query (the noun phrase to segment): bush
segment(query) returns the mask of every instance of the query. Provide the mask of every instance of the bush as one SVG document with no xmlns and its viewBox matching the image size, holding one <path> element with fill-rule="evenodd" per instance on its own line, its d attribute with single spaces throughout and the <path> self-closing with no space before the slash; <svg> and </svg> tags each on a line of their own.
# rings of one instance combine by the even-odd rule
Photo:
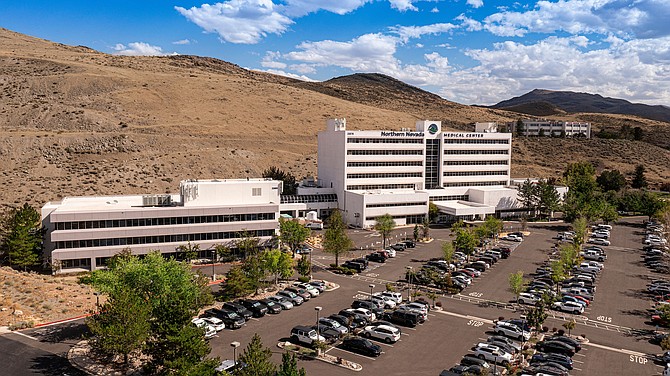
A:
<svg viewBox="0 0 670 376">
<path fill-rule="evenodd" d="M 304 283 L 308 283 L 310 280 L 310 278 L 306 276 L 300 276 L 299 278 L 298 276 L 298 281 Z"/>
<path fill-rule="evenodd" d="M 13 324 L 12 324 L 7 328 L 12 331 L 30 328 L 34 327 L 34 322 L 32 321 L 23 321 Z"/>
</svg>

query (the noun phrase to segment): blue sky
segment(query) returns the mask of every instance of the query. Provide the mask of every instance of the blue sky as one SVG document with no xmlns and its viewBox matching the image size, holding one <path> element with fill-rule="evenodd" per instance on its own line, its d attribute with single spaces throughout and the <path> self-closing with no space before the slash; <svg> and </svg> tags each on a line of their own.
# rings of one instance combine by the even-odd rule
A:
<svg viewBox="0 0 670 376">
<path fill-rule="evenodd" d="M 0 13 L 0 27 L 70 45 L 84 45 L 106 53 L 129 55 L 189 54 L 219 58 L 244 67 L 303 79 L 320 81 L 357 72 L 376 72 L 386 74 L 438 94 L 447 99 L 466 104 L 490 104 L 523 94 L 535 88 L 588 92 L 650 104 L 670 105 L 670 0 L 557 0 L 535 1 L 452 0 L 228 0 L 208 2 L 185 0 L 125 0 L 95 1 L 12 0 L 4 2 Z"/>
</svg>

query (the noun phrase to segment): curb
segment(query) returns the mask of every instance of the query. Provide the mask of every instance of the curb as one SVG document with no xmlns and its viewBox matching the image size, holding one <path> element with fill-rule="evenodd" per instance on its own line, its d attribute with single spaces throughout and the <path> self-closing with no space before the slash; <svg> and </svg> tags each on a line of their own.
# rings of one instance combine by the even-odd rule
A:
<svg viewBox="0 0 670 376">
<path fill-rule="evenodd" d="M 47 323 L 43 323 L 34 325 L 33 328 L 36 328 L 50 326 L 63 323 L 74 321 L 91 316 L 92 315 L 94 314 L 90 313 L 71 318 L 63 319 Z"/>
<path fill-rule="evenodd" d="M 277 345 L 279 348 L 284 349 L 300 356 L 304 356 L 310 359 L 318 360 L 333 365 L 353 371 L 358 372 L 363 369 L 361 365 L 357 363 L 349 361 L 345 359 L 339 357 L 335 357 L 327 354 L 321 354 L 327 356 L 337 359 L 335 360 L 329 360 L 323 357 L 300 354 L 297 350 L 285 349 L 286 344 L 300 348 L 302 347 L 289 342 L 278 342 Z M 341 363 L 337 361 L 337 360 L 341 360 Z"/>
</svg>

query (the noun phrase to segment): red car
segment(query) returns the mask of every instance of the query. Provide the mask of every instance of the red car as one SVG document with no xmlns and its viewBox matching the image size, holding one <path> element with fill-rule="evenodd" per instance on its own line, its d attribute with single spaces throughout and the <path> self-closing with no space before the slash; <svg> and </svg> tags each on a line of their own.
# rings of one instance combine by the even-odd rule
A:
<svg viewBox="0 0 670 376">
<path fill-rule="evenodd" d="M 670 326 L 670 322 L 669 321 L 664 319 L 659 315 L 652 315 L 651 319 L 652 323 L 656 324 L 657 325 L 666 327 Z"/>
<path fill-rule="evenodd" d="M 477 275 L 473 272 L 469 270 L 464 269 L 460 269 L 455 272 L 459 272 L 465 274 L 471 278 L 473 279 L 477 277 Z"/>
<path fill-rule="evenodd" d="M 569 294 L 564 294 L 570 296 L 571 296 L 577 299 L 586 303 L 586 306 L 588 306 L 590 305 L 590 301 L 587 299 L 579 295 Z"/>
</svg>

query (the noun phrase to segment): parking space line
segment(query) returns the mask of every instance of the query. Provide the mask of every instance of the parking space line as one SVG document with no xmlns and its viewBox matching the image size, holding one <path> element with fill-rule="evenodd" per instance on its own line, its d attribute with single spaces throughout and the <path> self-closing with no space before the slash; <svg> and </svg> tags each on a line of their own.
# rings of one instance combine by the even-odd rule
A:
<svg viewBox="0 0 670 376">
<path fill-rule="evenodd" d="M 16 334 L 33 340 L 38 341 L 40 341 L 37 338 L 30 336 L 26 334 L 22 333 L 18 331 L 14 331 L 13 334 Z"/>
</svg>

